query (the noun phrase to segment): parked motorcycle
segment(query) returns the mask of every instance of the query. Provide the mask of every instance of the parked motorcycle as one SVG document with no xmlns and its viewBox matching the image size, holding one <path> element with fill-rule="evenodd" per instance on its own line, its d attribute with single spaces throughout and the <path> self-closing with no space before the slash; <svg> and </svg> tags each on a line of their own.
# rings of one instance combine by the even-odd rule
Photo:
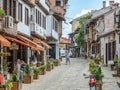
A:
<svg viewBox="0 0 120 90">
<path fill-rule="evenodd" d="M 82 75 L 86 77 L 84 78 L 89 78 L 89 84 L 90 90 L 97 90 L 96 85 L 96 79 L 94 74 L 91 74 L 89 75 L 84 74 Z"/>
</svg>

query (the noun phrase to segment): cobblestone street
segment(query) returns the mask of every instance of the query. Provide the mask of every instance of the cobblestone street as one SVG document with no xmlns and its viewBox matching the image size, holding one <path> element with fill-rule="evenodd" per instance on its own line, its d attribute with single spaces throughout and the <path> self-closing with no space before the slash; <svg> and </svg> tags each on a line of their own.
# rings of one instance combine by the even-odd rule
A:
<svg viewBox="0 0 120 90">
<path fill-rule="evenodd" d="M 56 67 L 51 71 L 46 73 L 46 75 L 40 75 L 40 78 L 38 80 L 34 80 L 33 83 L 29 84 L 23 84 L 23 86 L 22 90 L 89 90 L 88 79 L 84 79 L 83 73 L 89 74 L 88 69 L 88 62 L 89 64 L 88 60 L 81 59 L 79 58 L 74 58 L 76 59 L 71 59 L 71 64 L 69 65 L 65 65 L 65 61 L 64 59 L 61 63 L 61 66 Z M 118 87 L 116 83 L 119 79 L 115 77 L 113 79 L 112 74 L 113 73 L 115 72 L 113 71 L 109 71 L 111 70 L 107 67 L 102 67 L 103 71 L 105 75 L 105 78 L 103 80 L 103 90 L 113 90 L 113 88 L 117 88 Z"/>
</svg>

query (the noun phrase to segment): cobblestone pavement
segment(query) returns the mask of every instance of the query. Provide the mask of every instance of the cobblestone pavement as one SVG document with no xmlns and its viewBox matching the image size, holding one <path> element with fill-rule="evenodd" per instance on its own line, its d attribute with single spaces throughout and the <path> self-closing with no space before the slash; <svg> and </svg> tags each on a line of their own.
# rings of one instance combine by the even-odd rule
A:
<svg viewBox="0 0 120 90">
<path fill-rule="evenodd" d="M 23 84 L 23 86 L 22 90 L 89 90 L 88 79 L 84 79 L 83 73 L 89 74 L 88 70 L 88 66 L 89 62 L 88 60 L 85 60 L 81 58 L 75 58 L 73 59 L 72 57 L 71 62 L 71 64 L 69 65 L 65 65 L 65 61 L 63 58 L 63 61 L 62 61 L 60 66 L 56 67 L 51 71 L 46 73 L 46 75 L 40 75 L 38 80 L 34 80 L 33 83 L 29 84 Z M 113 78 L 112 73 L 116 73 L 113 71 L 111 71 L 109 67 L 102 67 L 104 75 L 105 75 L 103 81 L 103 90 L 112 90 L 115 88 L 119 88 L 118 87 L 116 83 L 118 80 L 120 83 L 120 78 L 116 77 L 114 77 Z M 115 89 L 116 90 L 118 89 Z"/>
<path fill-rule="evenodd" d="M 88 61 L 83 59 L 77 58 L 73 59 L 71 59 L 71 64 L 69 65 L 65 65 L 65 60 L 62 61 L 60 66 L 56 67 L 51 71 L 46 73 L 46 75 L 40 75 L 40 78 L 38 80 L 34 80 L 33 83 L 29 84 L 23 84 L 23 86 L 22 90 L 89 90 L 88 87 L 89 89 L 88 83 L 88 79 L 84 79 L 83 74 L 84 72 L 85 74 L 88 70 Z"/>
</svg>

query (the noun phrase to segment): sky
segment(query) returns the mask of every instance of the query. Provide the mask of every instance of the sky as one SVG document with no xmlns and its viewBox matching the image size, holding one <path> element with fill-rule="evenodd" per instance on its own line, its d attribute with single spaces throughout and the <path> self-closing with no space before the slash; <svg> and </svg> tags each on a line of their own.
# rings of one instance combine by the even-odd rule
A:
<svg viewBox="0 0 120 90">
<path fill-rule="evenodd" d="M 63 25 L 63 33 L 62 37 L 64 37 L 68 38 L 68 34 L 71 33 L 71 25 L 69 23 L 71 20 L 84 14 L 86 14 L 86 13 L 91 11 L 92 10 L 97 10 L 101 8 L 102 8 L 103 5 L 102 4 L 103 1 L 107 1 L 106 2 L 108 6 L 109 0 L 68 0 L 67 9 L 67 11 L 65 17 L 66 20 L 64 24 Z M 120 0 L 114 0 L 115 2 L 119 2 L 120 4 Z"/>
</svg>

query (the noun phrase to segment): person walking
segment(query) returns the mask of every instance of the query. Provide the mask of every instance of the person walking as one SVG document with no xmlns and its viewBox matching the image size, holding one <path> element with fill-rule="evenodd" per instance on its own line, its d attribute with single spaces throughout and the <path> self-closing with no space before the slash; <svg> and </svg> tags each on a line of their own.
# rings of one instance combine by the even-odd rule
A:
<svg viewBox="0 0 120 90">
<path fill-rule="evenodd" d="M 70 52 L 66 51 L 65 55 L 66 54 L 65 56 L 66 60 L 66 66 L 69 62 L 70 65 Z"/>
</svg>

